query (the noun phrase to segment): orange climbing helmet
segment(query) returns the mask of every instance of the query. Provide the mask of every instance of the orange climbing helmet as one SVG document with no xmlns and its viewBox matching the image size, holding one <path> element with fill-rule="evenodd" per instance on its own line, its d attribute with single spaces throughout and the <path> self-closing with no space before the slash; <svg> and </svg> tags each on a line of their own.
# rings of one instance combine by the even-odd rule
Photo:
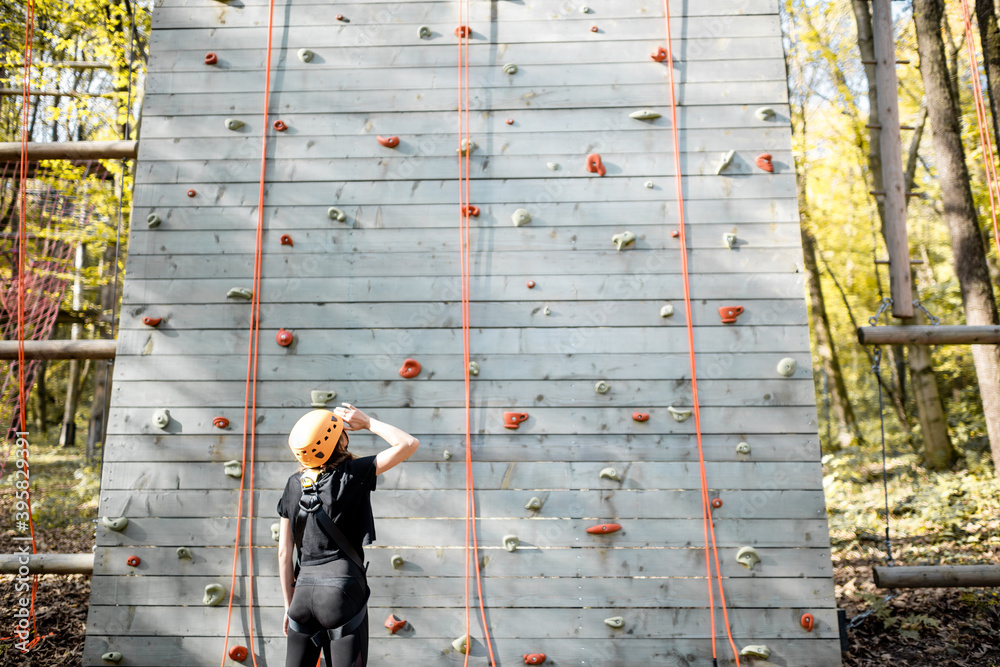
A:
<svg viewBox="0 0 1000 667">
<path fill-rule="evenodd" d="M 344 421 L 333 412 L 328 410 L 313 410 L 299 419 L 290 432 L 288 440 L 289 446 L 297 460 L 303 465 L 309 468 L 317 468 L 329 461 L 337 446 L 344 428 Z"/>
</svg>

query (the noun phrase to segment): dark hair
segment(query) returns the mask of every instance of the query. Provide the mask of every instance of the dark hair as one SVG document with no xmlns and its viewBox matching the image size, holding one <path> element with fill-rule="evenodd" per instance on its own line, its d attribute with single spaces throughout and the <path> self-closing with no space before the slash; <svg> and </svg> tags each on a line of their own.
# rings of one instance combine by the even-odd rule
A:
<svg viewBox="0 0 1000 667">
<path fill-rule="evenodd" d="M 328 460 L 320 467 L 322 472 L 331 472 L 345 461 L 353 460 L 357 458 L 352 452 L 348 451 L 349 436 L 346 430 L 341 433 L 341 435 L 336 447 Z M 310 469 L 304 465 L 300 465 L 300 472 Z"/>
</svg>

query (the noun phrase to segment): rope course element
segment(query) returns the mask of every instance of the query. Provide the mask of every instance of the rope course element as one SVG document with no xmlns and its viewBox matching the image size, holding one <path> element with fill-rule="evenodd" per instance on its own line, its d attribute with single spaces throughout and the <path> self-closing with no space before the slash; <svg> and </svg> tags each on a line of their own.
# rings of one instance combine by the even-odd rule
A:
<svg viewBox="0 0 1000 667">
<path fill-rule="evenodd" d="M 700 406 L 698 391 L 689 268 L 688 264 L 682 169 L 681 165 L 679 136 L 677 122 L 677 96 L 674 73 L 670 9 L 668 0 L 663 0 L 664 9 L 667 69 L 670 92 L 671 130 L 674 169 L 674 177 L 678 214 L 678 234 L 682 271 L 691 378 L 693 413 L 700 472 L 708 599 L 711 624 L 713 662 L 718 663 L 712 564 L 714 560 L 715 573 L 714 578 L 717 583 L 727 636 L 734 655 L 736 667 L 740 665 L 739 652 L 732 637 L 723 587 L 708 488 L 702 438 Z"/>
<path fill-rule="evenodd" d="M 884 409 L 882 386 L 882 381 L 880 373 L 881 361 L 881 348 L 877 345 L 873 352 L 873 360 L 872 371 L 875 376 L 878 387 L 880 425 L 881 439 L 883 488 L 885 505 L 885 546 L 887 555 L 886 564 L 892 567 L 895 563 L 892 553 L 892 547 L 890 535 L 890 520 L 887 483 L 887 476 Z M 876 314 L 869 319 L 869 324 L 876 327 L 880 318 L 892 305 L 893 301 L 891 297 L 884 297 Z"/>
<path fill-rule="evenodd" d="M 470 11 L 468 0 L 460 0 L 459 5 L 459 26 L 456 30 L 458 41 L 458 136 L 460 236 L 460 268 L 461 272 L 463 364 L 464 374 L 466 505 L 465 528 L 465 580 L 464 587 L 465 609 L 465 667 L 469 664 L 471 636 L 470 559 L 474 562 L 476 584 L 482 625 L 491 665 L 497 665 L 485 612 L 478 547 L 474 479 L 472 465 L 470 345 L 470 294 L 469 279 L 470 269 L 469 250 L 470 218 L 473 209 L 470 198 L 470 165 L 472 149 L 469 106 L 469 44 L 472 32 L 469 22 Z"/>
<path fill-rule="evenodd" d="M 226 634 L 221 663 L 224 667 L 228 656 L 228 646 L 238 559 L 240 548 L 240 531 L 243 514 L 243 481 L 249 469 L 249 504 L 247 518 L 248 600 L 248 632 L 247 643 L 253 664 L 257 665 L 257 654 L 253 649 L 253 610 L 254 606 L 253 565 L 254 466 L 255 459 L 258 352 L 259 341 L 262 258 L 265 192 L 271 80 L 274 15 L 274 0 L 268 0 L 268 24 L 265 67 L 265 84 L 263 106 L 262 141 L 253 274 L 251 307 L 243 420 L 241 468 L 244 472 L 241 482 L 237 514 L 237 526 L 227 612 Z M 247 465 L 247 442 L 249 438 L 249 465 Z"/>
</svg>

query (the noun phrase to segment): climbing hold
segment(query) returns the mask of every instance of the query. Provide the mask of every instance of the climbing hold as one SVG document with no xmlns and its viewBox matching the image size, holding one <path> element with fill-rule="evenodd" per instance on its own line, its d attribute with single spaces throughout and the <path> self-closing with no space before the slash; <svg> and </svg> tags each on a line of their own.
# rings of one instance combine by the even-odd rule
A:
<svg viewBox="0 0 1000 667">
<path fill-rule="evenodd" d="M 186 194 L 190 198 L 194 198 L 197 194 L 196 190 L 192 189 L 189 189 Z"/>
<path fill-rule="evenodd" d="M 275 120 L 272 126 L 276 132 L 282 132 L 288 129 L 288 125 L 284 121 L 280 120 Z"/>
<path fill-rule="evenodd" d="M 678 422 L 683 422 L 687 420 L 692 414 L 692 410 L 675 408 L 673 406 L 669 406 L 668 409 L 674 419 Z"/>
<path fill-rule="evenodd" d="M 303 62 L 308 63 L 312 61 L 315 54 L 311 49 L 303 48 L 298 51 L 298 58 Z"/>
<path fill-rule="evenodd" d="M 716 174 L 719 175 L 731 164 L 736 154 L 735 150 L 731 150 L 723 154 L 716 168 Z"/>
<path fill-rule="evenodd" d="M 591 32 L 597 33 L 599 30 L 598 26 L 595 25 L 590 28 Z"/>
<path fill-rule="evenodd" d="M 463 26 L 459 25 L 454 31 L 456 36 L 462 38 L 468 38 L 471 34 L 471 30 L 469 26 Z"/>
<path fill-rule="evenodd" d="M 327 403 L 337 397 L 337 391 L 330 391 L 312 390 L 310 393 L 311 407 L 318 408 L 322 408 L 326 407 Z"/>
<path fill-rule="evenodd" d="M 156 327 L 162 322 L 162 318 L 158 317 L 155 318 L 146 316 L 142 318 L 143 323 L 148 326 L 152 327 Z"/>
<path fill-rule="evenodd" d="M 509 125 L 513 125 L 514 123 L 514 119 L 512 118 L 507 118 L 505 122 Z"/>
<path fill-rule="evenodd" d="M 383 146 L 391 148 L 395 148 L 399 145 L 400 141 L 399 137 L 394 135 L 395 136 L 384 137 L 380 135 L 377 135 L 377 141 Z"/>
<path fill-rule="evenodd" d="M 240 298 L 248 300 L 252 300 L 253 296 L 252 290 L 248 288 L 234 287 L 227 291 L 227 298 Z"/>
<path fill-rule="evenodd" d="M 580 12 L 586 14 L 591 12 L 589 11 L 591 11 L 589 7 L 585 5 L 584 5 L 580 7 Z"/>
<path fill-rule="evenodd" d="M 275 542 L 280 542 L 280 524 L 276 522 L 271 524 L 270 528 L 272 540 Z"/>
<path fill-rule="evenodd" d="M 651 53 L 651 57 L 654 61 L 658 62 L 662 62 L 666 60 L 668 55 L 666 50 L 663 46 L 659 46 L 657 50 Z"/>
<path fill-rule="evenodd" d="M 654 120 L 660 118 L 661 114 L 655 111 L 648 109 L 644 109 L 636 111 L 629 114 L 631 118 L 639 120 Z"/>
<path fill-rule="evenodd" d="M 469 371 L 470 375 L 474 376 L 478 376 L 480 371 L 480 367 L 478 363 L 472 360 L 469 364 Z"/>
<path fill-rule="evenodd" d="M 546 164 L 547 168 L 554 171 L 559 169 L 559 163 L 553 162 L 547 162 Z"/>
<path fill-rule="evenodd" d="M 328 210 L 328 217 L 332 220 L 339 222 L 345 222 L 347 217 L 345 213 L 340 209 L 336 207 L 329 207 Z"/>
<path fill-rule="evenodd" d="M 514 226 L 519 227 L 527 224 L 531 222 L 532 218 L 529 212 L 523 208 L 519 208 L 512 214 L 512 219 Z"/>
<path fill-rule="evenodd" d="M 224 463 L 224 471 L 226 475 L 238 479 L 242 477 L 242 463 L 237 460 L 231 460 Z"/>
<path fill-rule="evenodd" d="M 711 506 L 716 509 L 720 508 L 723 506 L 723 502 L 720 498 L 716 498 L 711 501 Z"/>
<path fill-rule="evenodd" d="M 527 280 L 526 285 L 528 289 L 532 289 L 536 286 L 536 282 L 532 280 Z"/>
<path fill-rule="evenodd" d="M 759 120 L 764 121 L 770 120 L 776 116 L 776 112 L 773 108 L 764 106 L 766 107 L 761 107 L 756 110 L 755 115 Z"/>
<path fill-rule="evenodd" d="M 771 154 L 763 153 L 755 158 L 755 164 L 762 170 L 769 173 L 773 173 L 774 168 Z"/>
<path fill-rule="evenodd" d="M 532 497 L 525 506 L 526 509 L 538 511 L 542 508 L 542 501 L 537 497 Z"/>
<path fill-rule="evenodd" d="M 289 234 L 283 234 L 280 238 L 280 245 L 294 246 L 292 239 Z"/>
<path fill-rule="evenodd" d="M 229 130 L 233 131 L 237 130 L 241 128 L 245 125 L 244 121 L 237 119 L 229 118 L 225 120 L 225 127 Z"/>
<path fill-rule="evenodd" d="M 529 416 L 527 413 L 517 412 L 503 412 L 504 426 L 509 429 L 518 429 L 521 422 L 527 420 Z"/>
<path fill-rule="evenodd" d="M 517 65 L 512 63 L 507 63 L 502 68 L 504 72 L 510 75 L 516 74 L 518 70 Z"/>
<path fill-rule="evenodd" d="M 807 632 L 811 632 L 813 630 L 815 619 L 813 615 L 809 613 L 804 613 L 800 619 L 800 624 Z"/>
<path fill-rule="evenodd" d="M 645 422 L 650 419 L 650 415 L 647 413 L 637 412 L 632 413 L 632 420 L 639 422 Z"/>
<path fill-rule="evenodd" d="M 727 324 L 735 323 L 740 315 L 744 312 L 744 308 L 741 306 L 732 306 L 728 307 L 721 307 L 718 309 L 722 323 Z"/>
<path fill-rule="evenodd" d="M 229 652 L 229 657 L 233 660 L 237 662 L 243 662 L 248 656 L 248 648 L 241 646 L 233 646 Z"/>
<path fill-rule="evenodd" d="M 123 654 L 120 652 L 115 651 L 109 652 L 103 654 L 101 660 L 108 662 L 117 663 L 121 662 L 123 658 Z"/>
<path fill-rule="evenodd" d="M 729 249 L 733 249 L 737 243 L 737 237 L 736 233 L 724 233 L 724 243 Z"/>
<path fill-rule="evenodd" d="M 404 378 L 410 379 L 418 376 L 421 371 L 421 364 L 414 359 L 408 358 L 404 362 L 399 371 L 399 375 Z"/>
<path fill-rule="evenodd" d="M 218 61 L 218 56 L 214 53 L 210 52 L 205 55 L 204 60 L 204 65 L 216 65 Z"/>
<path fill-rule="evenodd" d="M 193 558 L 191 550 L 187 547 L 181 546 L 176 549 L 176 554 L 179 559 L 191 559 Z"/>
<path fill-rule="evenodd" d="M 736 447 L 737 453 L 746 455 L 750 453 L 751 449 L 749 443 L 745 442 L 740 442 Z"/>
<path fill-rule="evenodd" d="M 624 627 L 625 621 L 622 616 L 617 616 L 604 619 L 604 623 L 610 627 L 616 629 L 620 629 Z"/>
<path fill-rule="evenodd" d="M 215 606 L 219 604 L 223 601 L 226 592 L 224 587 L 219 584 L 210 584 L 205 587 L 203 598 L 203 605 L 208 606 Z"/>
<path fill-rule="evenodd" d="M 213 424 L 216 428 L 225 429 L 229 427 L 230 421 L 225 417 L 220 416 L 213 419 Z"/>
<path fill-rule="evenodd" d="M 448 461 L 452 459 L 453 458 L 453 454 L 448 450 L 444 450 L 442 455 L 444 460 Z"/>
<path fill-rule="evenodd" d="M 137 567 L 141 563 L 141 559 L 137 556 L 131 555 L 126 559 L 126 564 L 131 567 Z"/>
<path fill-rule="evenodd" d="M 533 654 L 524 654 L 523 657 L 524 663 L 534 665 L 543 664 L 546 660 L 546 655 L 542 653 L 535 653 Z"/>
<path fill-rule="evenodd" d="M 586 161 L 586 170 L 591 173 L 596 173 L 603 177 L 606 173 L 606 169 L 599 154 L 595 153 L 587 154 Z"/>
<path fill-rule="evenodd" d="M 502 539 L 503 546 L 507 551 L 512 552 L 516 550 L 519 544 L 519 538 L 515 535 L 505 535 Z"/>
<path fill-rule="evenodd" d="M 677 230 L 673 230 L 672 232 L 671 230 L 671 237 L 674 238 L 678 238 L 680 234 L 681 233 Z"/>
<path fill-rule="evenodd" d="M 777 367 L 777 371 L 781 376 L 788 377 L 792 376 L 795 372 L 797 367 L 796 361 L 791 358 L 785 358 L 780 360 Z"/>
<path fill-rule="evenodd" d="M 605 478 L 614 481 L 622 481 L 617 471 L 614 467 L 606 467 L 600 471 L 599 476 L 601 478 Z"/>
<path fill-rule="evenodd" d="M 600 394 L 606 394 L 610 390 L 610 386 L 607 382 L 602 380 L 596 383 L 595 387 L 595 391 Z"/>
<path fill-rule="evenodd" d="M 170 419 L 168 410 L 164 408 L 154 412 L 151 420 L 153 425 L 158 428 L 164 429 L 168 426 Z"/>
<path fill-rule="evenodd" d="M 648 181 L 643 185 L 648 189 L 652 189 L 654 188 L 654 184 L 652 181 Z"/>
<path fill-rule="evenodd" d="M 739 563 L 743 565 L 748 569 L 752 570 L 757 563 L 761 562 L 760 556 L 754 547 L 750 546 L 744 546 L 737 552 L 736 559 Z"/>
<path fill-rule="evenodd" d="M 607 534 L 617 532 L 623 528 L 618 524 L 611 523 L 609 524 L 602 524 L 586 528 L 586 532 L 592 534 Z"/>
<path fill-rule="evenodd" d="M 385 621 L 384 625 L 393 635 L 406 626 L 407 622 L 394 614 L 390 614 Z"/>
<path fill-rule="evenodd" d="M 152 213 L 147 216 L 147 224 L 149 228 L 155 228 L 159 226 L 161 222 L 161 220 L 156 214 Z"/>
<path fill-rule="evenodd" d="M 660 312 L 660 318 L 666 318 L 672 316 L 674 313 L 674 306 L 668 304 L 661 307 Z"/>
<path fill-rule="evenodd" d="M 479 207 L 474 205 L 462 205 L 462 214 L 466 216 L 473 217 L 478 217 L 481 211 Z"/>
<path fill-rule="evenodd" d="M 636 240 L 636 235 L 630 231 L 626 231 L 621 233 L 613 235 L 612 240 L 619 252 L 622 248 L 631 244 Z"/>
<path fill-rule="evenodd" d="M 345 18 L 343 14 L 337 14 L 336 19 L 339 21 L 345 21 Z"/>
<path fill-rule="evenodd" d="M 391 565 L 394 569 L 398 569 L 402 567 L 404 563 L 403 557 L 399 554 L 393 554 L 391 557 Z"/>
<path fill-rule="evenodd" d="M 762 659 L 767 659 L 771 653 L 770 649 L 765 645 L 749 645 L 740 650 L 740 656 L 761 658 Z"/>
<path fill-rule="evenodd" d="M 294 336 L 293 332 L 282 328 L 280 328 L 276 335 L 276 341 L 280 346 L 287 347 L 291 345 L 294 340 Z"/>
<path fill-rule="evenodd" d="M 456 639 L 452 643 L 452 647 L 457 651 L 464 654 L 468 651 L 469 641 L 469 637 L 467 634 Z"/>
<path fill-rule="evenodd" d="M 431 27 L 424 25 L 419 27 L 418 32 L 420 38 L 425 39 L 430 38 L 432 35 Z"/>
<path fill-rule="evenodd" d="M 551 310 L 547 305 L 545 308 L 544 306 L 543 313 L 546 317 L 547 316 L 551 315 Z"/>
<path fill-rule="evenodd" d="M 478 148 L 478 144 L 470 139 L 466 138 L 460 142 L 460 147 L 456 151 L 459 155 L 465 156 L 473 152 Z"/>
</svg>

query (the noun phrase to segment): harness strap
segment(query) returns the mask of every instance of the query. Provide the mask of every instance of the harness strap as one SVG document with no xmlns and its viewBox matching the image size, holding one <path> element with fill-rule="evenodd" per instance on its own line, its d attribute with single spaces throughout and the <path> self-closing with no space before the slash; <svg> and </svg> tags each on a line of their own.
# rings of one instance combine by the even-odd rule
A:
<svg viewBox="0 0 1000 667">
<path fill-rule="evenodd" d="M 313 628 L 304 626 L 289 617 L 289 628 L 301 634 L 309 635 L 313 644 L 318 647 L 322 647 L 325 643 L 339 640 L 357 630 L 367 617 L 368 613 L 368 608 L 366 603 L 357 614 L 349 621 L 345 624 L 339 627 L 330 629 L 321 629 L 315 632 Z"/>
<path fill-rule="evenodd" d="M 295 527 L 296 542 L 300 542 L 305 528 L 306 517 L 310 514 L 314 515 L 318 521 L 321 528 L 337 545 L 341 552 L 363 571 L 367 570 L 361 557 L 323 507 L 318 495 L 317 471 L 307 470 L 301 475 L 302 494 L 298 506 L 295 510 L 295 518 L 293 523 Z"/>
</svg>

